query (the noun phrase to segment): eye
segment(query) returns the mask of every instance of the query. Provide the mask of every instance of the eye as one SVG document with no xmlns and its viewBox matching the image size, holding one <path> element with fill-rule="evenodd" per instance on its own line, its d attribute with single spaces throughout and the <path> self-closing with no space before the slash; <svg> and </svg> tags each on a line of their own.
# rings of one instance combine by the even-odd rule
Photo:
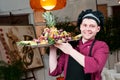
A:
<svg viewBox="0 0 120 80">
<path fill-rule="evenodd" d="M 96 26 L 91 24 L 90 27 L 93 28 Z"/>
<path fill-rule="evenodd" d="M 82 24 L 83 27 L 87 27 L 87 25 L 86 24 Z"/>
</svg>

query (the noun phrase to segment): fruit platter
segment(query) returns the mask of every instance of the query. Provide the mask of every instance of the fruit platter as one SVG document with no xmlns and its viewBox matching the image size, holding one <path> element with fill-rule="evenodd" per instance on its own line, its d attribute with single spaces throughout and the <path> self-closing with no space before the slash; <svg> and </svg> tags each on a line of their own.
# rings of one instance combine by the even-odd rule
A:
<svg viewBox="0 0 120 80">
<path fill-rule="evenodd" d="M 76 40 L 80 39 L 82 35 L 80 34 L 73 37 L 72 36 L 70 32 L 66 32 L 65 30 L 61 29 L 59 29 L 59 30 L 55 27 L 56 23 L 55 19 L 51 12 L 46 12 L 43 14 L 43 18 L 44 17 L 46 21 L 46 26 L 48 27 L 44 28 L 44 29 L 42 33 L 41 32 L 40 36 L 35 39 L 34 39 L 30 41 L 23 41 L 17 42 L 17 45 L 24 45 L 34 47 L 46 47 L 56 44 L 60 44 L 64 42 L 67 42 Z"/>
<path fill-rule="evenodd" d="M 60 30 L 56 30 L 58 29 L 54 27 L 55 28 L 51 27 L 53 28 L 45 28 L 42 34 L 37 38 L 30 41 L 23 41 L 17 42 L 17 45 L 23 45 L 35 47 L 45 47 L 50 46 L 54 44 L 59 44 L 65 42 L 67 42 L 80 39 L 81 35 L 82 34 L 77 35 L 74 37 L 71 36 L 71 33 L 65 31 L 61 29 Z"/>
</svg>

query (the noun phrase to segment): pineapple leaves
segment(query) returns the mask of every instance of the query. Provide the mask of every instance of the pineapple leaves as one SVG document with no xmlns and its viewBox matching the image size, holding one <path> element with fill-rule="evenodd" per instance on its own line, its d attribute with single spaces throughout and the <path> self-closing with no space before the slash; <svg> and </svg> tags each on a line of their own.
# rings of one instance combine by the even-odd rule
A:
<svg viewBox="0 0 120 80">
<path fill-rule="evenodd" d="M 50 27 L 54 27 L 56 24 L 55 18 L 53 14 L 50 12 L 44 12 L 42 16 L 43 16 L 46 21 L 46 25 L 50 28 Z"/>
</svg>

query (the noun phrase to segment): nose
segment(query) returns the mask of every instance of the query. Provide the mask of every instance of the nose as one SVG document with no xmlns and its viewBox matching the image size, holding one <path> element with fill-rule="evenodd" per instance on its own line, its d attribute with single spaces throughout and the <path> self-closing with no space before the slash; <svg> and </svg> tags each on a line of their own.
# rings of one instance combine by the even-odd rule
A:
<svg viewBox="0 0 120 80">
<path fill-rule="evenodd" d="M 86 30 L 90 30 L 92 29 L 88 26 L 87 25 Z"/>
</svg>

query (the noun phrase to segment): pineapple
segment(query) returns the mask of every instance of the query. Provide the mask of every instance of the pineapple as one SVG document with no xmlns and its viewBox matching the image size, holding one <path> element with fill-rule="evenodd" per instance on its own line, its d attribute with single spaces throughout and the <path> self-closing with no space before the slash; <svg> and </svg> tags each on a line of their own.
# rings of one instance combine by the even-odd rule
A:
<svg viewBox="0 0 120 80">
<path fill-rule="evenodd" d="M 47 11 L 46 13 L 45 11 L 42 15 L 44 18 L 46 22 L 47 27 L 49 28 L 51 32 L 50 33 L 48 37 L 48 41 L 49 43 L 53 43 L 55 41 L 51 38 L 53 38 L 55 32 L 56 33 L 57 32 L 57 28 L 55 28 L 56 22 L 55 18 L 53 14 L 51 12 Z"/>
</svg>

